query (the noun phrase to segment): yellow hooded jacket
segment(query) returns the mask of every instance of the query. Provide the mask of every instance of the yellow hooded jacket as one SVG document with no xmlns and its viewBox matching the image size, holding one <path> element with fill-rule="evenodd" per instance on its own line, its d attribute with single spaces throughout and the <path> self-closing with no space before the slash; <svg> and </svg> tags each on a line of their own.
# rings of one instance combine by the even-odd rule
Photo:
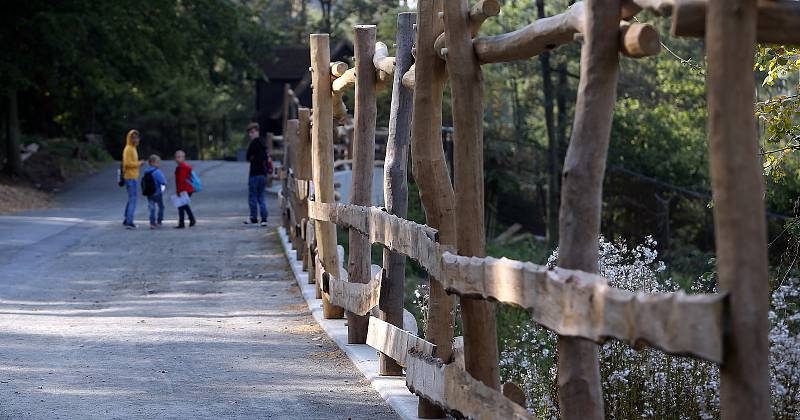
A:
<svg viewBox="0 0 800 420">
<path fill-rule="evenodd" d="M 136 147 L 132 142 L 132 136 L 139 133 L 137 130 L 130 130 L 127 135 L 126 140 L 126 145 L 123 151 L 122 163 L 123 165 L 123 177 L 126 181 L 131 179 L 135 180 L 139 178 L 140 170 L 140 164 Z"/>
</svg>

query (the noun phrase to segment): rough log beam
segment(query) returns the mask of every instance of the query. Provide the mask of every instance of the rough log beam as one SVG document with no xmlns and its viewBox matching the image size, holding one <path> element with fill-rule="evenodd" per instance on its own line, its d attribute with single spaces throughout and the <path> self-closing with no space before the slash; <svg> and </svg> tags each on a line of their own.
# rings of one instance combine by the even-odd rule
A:
<svg viewBox="0 0 800 420">
<path fill-rule="evenodd" d="M 705 42 L 707 57 L 706 99 L 708 112 L 708 134 L 710 173 L 714 202 L 715 239 L 719 289 L 730 296 L 726 320 L 725 355 L 720 371 L 720 418 L 724 420 L 739 419 L 771 419 L 770 382 L 769 300 L 770 288 L 763 174 L 759 154 L 759 138 L 754 110 L 755 94 L 753 74 L 756 41 L 762 8 L 791 2 L 768 2 L 753 0 L 713 0 L 707 5 Z M 800 20 L 795 18 L 795 34 L 800 26 Z"/>
<path fill-rule="evenodd" d="M 537 20 L 527 26 L 515 31 L 499 35 L 478 37 L 473 40 L 474 50 L 480 62 L 485 63 L 505 62 L 530 58 L 573 41 L 576 34 L 583 34 L 585 29 L 585 7 L 584 2 L 577 2 L 564 13 Z M 645 23 L 623 23 L 619 30 L 624 41 L 620 44 L 620 50 L 624 55 L 634 58 L 638 58 L 655 55 L 660 51 L 660 36 L 653 26 Z"/>
<path fill-rule="evenodd" d="M 455 221 L 455 199 L 441 139 L 443 94 L 447 76 L 444 62 L 437 57 L 433 47 L 435 40 L 443 31 L 443 21 L 436 16 L 442 9 L 443 0 L 418 0 L 416 48 L 411 50 L 415 60 L 414 70 L 404 75 L 404 82 L 409 73 L 414 75 L 414 91 L 411 140 L 412 171 L 419 188 L 419 197 L 425 213 L 426 223 L 440 232 L 439 241 L 446 246 L 454 246 L 456 242 Z M 434 272 L 429 271 L 430 292 L 428 317 L 436 322 L 425 322 L 425 337 L 438 346 L 439 356 L 445 360 L 449 360 L 455 320 L 453 299 L 436 280 Z M 421 398 L 417 414 L 423 418 L 438 418 L 443 416 L 437 407 Z"/>
<path fill-rule="evenodd" d="M 378 267 L 379 271 L 368 283 L 355 282 L 351 277 L 350 281 L 344 281 L 335 277 L 329 273 L 323 271 L 322 276 L 322 285 L 323 291 L 329 295 L 331 303 L 355 314 L 363 316 L 369 314 L 370 310 L 378 305 L 379 297 L 383 274 Z"/>
<path fill-rule="evenodd" d="M 377 110 L 376 99 L 376 73 L 373 67 L 374 48 L 377 28 L 373 25 L 356 25 L 354 30 L 355 69 L 356 73 L 354 123 L 353 158 L 351 192 L 351 202 L 356 205 L 371 206 L 373 175 L 373 165 L 375 153 L 375 130 Z M 349 234 L 349 248 L 347 268 L 351 281 L 365 283 L 369 281 L 371 254 L 370 238 L 351 228 Z M 369 319 L 361 314 L 346 313 L 348 324 L 348 344 L 365 344 Z"/>
<path fill-rule="evenodd" d="M 592 273 L 597 271 L 599 254 L 597 242 L 600 231 L 602 188 L 616 96 L 619 61 L 620 39 L 607 35 L 618 28 L 622 13 L 621 0 L 586 0 L 584 17 L 585 39 L 581 49 L 580 76 L 572 134 L 564 162 L 562 174 L 561 205 L 559 215 L 559 266 Z M 589 419 L 600 420 L 605 418 L 599 364 L 598 348 L 594 343 L 567 336 L 560 336 L 557 341 L 558 361 L 558 398 L 563 420 Z"/>
<path fill-rule="evenodd" d="M 472 6 L 469 12 L 469 25 L 471 37 L 474 38 L 479 31 L 481 26 L 488 18 L 499 15 L 500 9 L 500 3 L 496 0 L 480 0 Z M 434 48 L 439 56 L 446 60 L 446 37 L 444 33 L 440 34 L 434 43 Z M 440 17 L 443 17 L 443 13 L 440 13 Z"/>
<path fill-rule="evenodd" d="M 373 59 L 373 63 L 375 67 L 375 69 L 389 75 L 393 75 L 395 68 L 395 57 L 389 56 L 389 52 L 388 47 L 385 43 L 381 42 L 376 42 L 375 47 L 375 51 Z"/>
<path fill-rule="evenodd" d="M 419 262 L 429 274 L 435 276 L 440 274 L 441 250 L 443 246 L 435 241 L 437 233 L 435 229 L 409 221 L 387 213 L 381 209 L 374 207 L 365 207 L 346 204 L 337 204 L 309 202 L 309 217 L 318 221 L 328 221 L 360 232 L 365 235 L 369 235 L 371 243 L 378 243 L 391 250 L 399 252 Z"/>
<path fill-rule="evenodd" d="M 575 270 L 549 269 L 545 266 L 506 259 L 464 257 L 447 253 L 443 255 L 441 281 L 448 290 L 463 296 L 471 296 L 494 300 L 529 310 L 535 321 L 562 336 L 582 337 L 601 344 L 611 337 L 638 348 L 644 344 L 674 355 L 691 355 L 717 363 L 722 362 L 722 311 L 726 296 L 720 294 L 686 295 L 681 292 L 652 294 L 631 292 L 609 287 L 606 279 L 598 275 Z"/>
<path fill-rule="evenodd" d="M 415 64 L 412 64 L 410 68 L 406 71 L 402 77 L 402 84 L 407 88 L 413 90 L 415 89 L 416 82 L 415 73 Z"/>
<path fill-rule="evenodd" d="M 481 257 L 485 255 L 484 198 L 483 119 L 484 115 L 483 76 L 479 61 L 474 52 L 470 30 L 466 24 L 469 20 L 469 0 L 448 0 L 443 3 L 444 23 L 448 49 L 447 69 L 451 87 L 451 104 L 454 132 L 454 142 L 453 172 L 456 203 L 457 250 L 462 254 Z M 499 357 L 496 328 L 495 304 L 480 299 L 461 298 L 461 316 L 464 333 L 466 370 L 473 376 L 491 388 L 500 389 L 498 361 Z"/>
<path fill-rule="evenodd" d="M 435 403 L 457 418 L 494 419 L 506 419 L 517 420 L 534 418 L 521 406 L 508 399 L 501 393 L 477 380 L 464 370 L 455 364 L 445 364 L 440 360 L 411 350 L 406 358 L 406 385 L 413 393 Z"/>
<path fill-rule="evenodd" d="M 333 179 L 333 121 L 330 66 L 330 47 L 329 34 L 310 34 L 310 47 L 312 71 L 312 85 L 313 121 L 311 134 L 312 140 L 312 168 L 315 191 L 315 201 L 323 203 L 335 203 Z M 339 264 L 336 247 L 336 233 L 335 226 L 331 223 L 317 222 L 315 229 L 317 236 L 317 245 L 322 266 L 327 271 L 339 276 Z M 342 309 L 330 304 L 327 297 L 323 296 L 323 314 L 326 319 L 342 318 L 344 314 Z"/>
<path fill-rule="evenodd" d="M 405 330 L 374 317 L 370 317 L 368 333 L 366 344 L 397 361 L 404 368 L 407 364 L 407 359 L 410 351 L 426 355 L 429 357 L 436 357 L 437 346 Z"/>
<path fill-rule="evenodd" d="M 451 293 L 493 300 L 531 310 L 537 322 L 561 335 L 579 337 L 601 343 L 610 338 L 618 339 L 637 347 L 645 344 L 671 354 L 696 356 L 717 363 L 722 361 L 722 306 L 725 299 L 724 295 L 641 294 L 608 287 L 606 279 L 598 275 L 575 270 L 553 269 L 530 263 L 506 259 L 455 256 L 434 241 L 436 231 L 428 227 L 400 219 L 375 207 L 369 208 L 349 205 L 317 203 L 312 202 L 309 209 L 311 219 L 328 221 L 369 234 L 371 241 L 403 254 L 417 261 L 430 273 L 440 278 L 443 286 Z"/>
<path fill-rule="evenodd" d="M 399 13 L 397 18 L 396 59 L 392 60 L 392 75 L 393 79 L 390 115 L 384 170 L 384 201 L 387 212 L 402 218 L 407 217 L 408 198 L 407 171 L 410 140 L 413 92 L 402 85 L 402 75 L 411 65 L 413 61 L 411 50 L 413 46 L 415 13 Z M 398 327 L 402 327 L 405 283 L 405 256 L 399 253 L 383 249 L 383 265 L 386 271 L 386 276 L 380 294 L 380 319 Z M 402 371 L 393 359 L 381 353 L 379 363 L 380 375 L 400 375 Z M 378 42 L 375 56 L 388 55 L 388 47 Z"/>
<path fill-rule="evenodd" d="M 759 1 L 757 7 L 757 19 L 756 40 L 761 43 L 787 44 L 796 45 L 800 44 L 800 2 L 794 1 Z M 676 0 L 674 10 L 672 22 L 672 32 L 674 36 L 701 37 L 705 36 L 706 20 L 706 12 L 709 0 Z"/>
</svg>

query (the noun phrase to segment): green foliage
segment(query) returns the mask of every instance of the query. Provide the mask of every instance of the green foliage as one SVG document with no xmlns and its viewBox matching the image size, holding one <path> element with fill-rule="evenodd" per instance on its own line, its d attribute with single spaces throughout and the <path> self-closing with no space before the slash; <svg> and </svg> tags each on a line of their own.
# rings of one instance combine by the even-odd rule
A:
<svg viewBox="0 0 800 420">
<path fill-rule="evenodd" d="M 0 20 L 0 37 L 10 41 L 0 61 L 0 91 L 15 88 L 21 92 L 21 115 L 24 131 L 46 135 L 61 134 L 81 138 L 85 132 L 102 132 L 114 155 L 122 148 L 125 132 L 132 127 L 142 128 L 144 149 L 158 145 L 171 150 L 186 139 L 208 138 L 210 121 L 218 122 L 222 116 L 239 113 L 238 118 L 246 120 L 253 111 L 239 104 L 252 102 L 252 80 L 261 75 L 256 63 L 265 57 L 275 36 L 261 24 L 253 10 L 234 2 L 219 0 L 159 0 L 146 2 L 69 0 L 56 2 L 35 1 L 15 2 Z M 194 130 L 191 135 L 182 131 L 190 124 Z"/>
</svg>

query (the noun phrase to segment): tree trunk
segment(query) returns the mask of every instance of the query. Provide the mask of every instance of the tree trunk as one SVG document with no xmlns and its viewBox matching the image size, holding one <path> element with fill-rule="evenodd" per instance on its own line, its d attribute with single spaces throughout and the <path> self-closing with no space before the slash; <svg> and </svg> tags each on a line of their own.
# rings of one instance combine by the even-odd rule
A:
<svg viewBox="0 0 800 420">
<path fill-rule="evenodd" d="M 554 114 L 553 85 L 551 77 L 550 52 L 543 52 L 539 57 L 543 82 L 543 87 L 545 119 L 548 142 L 548 183 L 547 206 L 547 239 L 549 247 L 554 248 L 558 245 L 558 200 L 559 188 L 558 141 L 555 126 Z M 545 18 L 544 0 L 537 0 L 536 5 L 539 19 Z"/>
<path fill-rule="evenodd" d="M 16 90 L 11 90 L 7 95 L 8 104 L 6 130 L 7 128 L 7 158 L 6 171 L 9 176 L 20 176 L 22 173 L 22 164 L 20 152 L 20 139 L 17 96 Z"/>
</svg>

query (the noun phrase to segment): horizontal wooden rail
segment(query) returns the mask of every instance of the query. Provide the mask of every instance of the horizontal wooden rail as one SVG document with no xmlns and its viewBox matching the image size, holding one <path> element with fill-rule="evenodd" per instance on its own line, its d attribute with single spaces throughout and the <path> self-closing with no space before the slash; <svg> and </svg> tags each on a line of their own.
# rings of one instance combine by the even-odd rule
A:
<svg viewBox="0 0 800 420">
<path fill-rule="evenodd" d="M 365 207 L 346 204 L 319 203 L 309 200 L 309 217 L 316 220 L 332 222 L 345 227 L 352 228 L 369 237 L 372 243 L 378 243 L 390 249 L 401 253 L 415 260 L 432 275 L 436 277 L 441 270 L 441 245 L 436 242 L 437 233 L 435 229 L 406 220 L 390 214 L 376 207 Z"/>
<path fill-rule="evenodd" d="M 328 272 L 322 272 L 322 283 L 323 291 L 328 294 L 332 304 L 358 315 L 367 315 L 379 302 L 380 292 L 380 288 L 382 280 L 382 270 L 377 266 L 372 266 L 378 268 L 378 273 L 367 283 L 361 283 L 346 281 L 336 278 Z"/>
<path fill-rule="evenodd" d="M 670 354 L 694 356 L 717 363 L 722 363 L 723 315 L 725 296 L 720 294 L 687 295 L 682 292 L 670 293 L 637 293 L 609 287 L 607 279 L 595 274 L 544 266 L 507 259 L 464 257 L 453 254 L 435 241 L 436 230 L 391 215 L 378 208 L 315 202 L 309 203 L 309 218 L 331 222 L 354 229 L 370 237 L 371 243 L 378 243 L 417 261 L 451 293 L 494 300 L 530 310 L 535 321 L 560 335 L 578 337 L 601 343 L 614 337 L 635 347 L 647 345 Z"/>
<path fill-rule="evenodd" d="M 575 270 L 551 269 L 544 266 L 507 259 L 466 257 L 445 253 L 442 258 L 442 274 L 439 280 L 445 288 L 462 296 L 477 296 L 528 309 L 536 322 L 560 335 L 579 337 L 602 343 L 611 338 L 619 339 L 635 347 L 645 344 L 671 354 L 690 355 L 718 363 L 722 363 L 723 318 L 722 314 L 725 296 L 720 294 L 687 295 L 680 291 L 673 293 L 637 293 L 609 287 L 606 279 L 598 275 Z"/>
<path fill-rule="evenodd" d="M 408 388 L 417 395 L 426 398 L 458 418 L 464 417 L 479 419 L 533 419 L 526 409 L 507 398 L 498 391 L 487 386 L 474 378 L 456 364 L 445 364 L 440 360 L 418 352 L 411 351 L 406 358 L 406 383 Z"/>
<path fill-rule="evenodd" d="M 762 1 L 758 3 L 757 30 L 756 37 L 758 42 L 765 43 L 800 45 L 800 7 L 800 2 L 794 1 Z M 677 0 L 675 4 L 672 25 L 672 32 L 674 36 L 704 37 L 705 33 L 707 0 Z"/>
<path fill-rule="evenodd" d="M 549 17 L 538 19 L 532 23 L 522 28 L 512 32 L 497 35 L 477 37 L 473 41 L 473 46 L 478 60 L 482 63 L 492 63 L 526 59 L 571 42 L 575 39 L 576 35 L 583 33 L 585 24 L 585 14 L 583 2 L 578 2 L 570 6 L 566 12 Z M 621 51 L 624 55 L 634 58 L 638 58 L 655 55 L 660 51 L 660 36 L 653 26 L 645 23 L 632 23 L 622 22 L 620 29 Z"/>
<path fill-rule="evenodd" d="M 395 360 L 400 365 L 404 367 L 408 365 L 407 357 L 411 351 L 431 357 L 435 357 L 437 346 L 415 335 L 408 331 L 401 329 L 378 318 L 370 316 L 366 344 Z"/>
</svg>

